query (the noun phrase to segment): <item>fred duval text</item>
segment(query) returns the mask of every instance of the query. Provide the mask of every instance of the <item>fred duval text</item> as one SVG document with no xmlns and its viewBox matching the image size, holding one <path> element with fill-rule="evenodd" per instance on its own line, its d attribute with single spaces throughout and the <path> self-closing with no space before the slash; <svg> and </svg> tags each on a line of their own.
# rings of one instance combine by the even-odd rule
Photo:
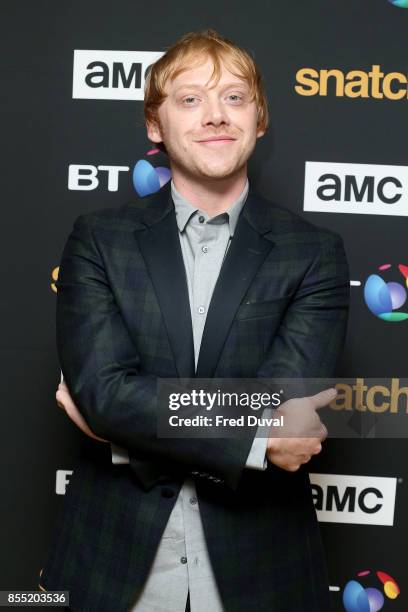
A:
<svg viewBox="0 0 408 612">
<path fill-rule="evenodd" d="M 169 416 L 169 425 L 173 427 L 246 427 L 250 426 L 255 427 L 261 426 L 262 427 L 283 427 L 284 423 L 284 419 L 283 415 L 276 417 L 258 417 L 254 415 L 243 415 L 239 417 L 233 418 L 220 415 L 213 417 L 198 415 L 192 418 L 180 417 L 176 415 Z"/>
</svg>

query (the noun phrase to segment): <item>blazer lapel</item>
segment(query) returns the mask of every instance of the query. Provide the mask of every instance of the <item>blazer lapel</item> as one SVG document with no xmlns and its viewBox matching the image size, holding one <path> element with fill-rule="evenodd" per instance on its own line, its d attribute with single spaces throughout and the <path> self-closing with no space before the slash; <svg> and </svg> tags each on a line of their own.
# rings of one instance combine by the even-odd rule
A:
<svg viewBox="0 0 408 612">
<path fill-rule="evenodd" d="M 139 228 L 135 230 L 135 236 L 153 284 L 165 323 L 170 344 L 172 348 L 178 374 L 182 378 L 189 378 L 194 376 L 194 351 L 191 316 L 186 275 L 178 233 L 178 229 L 170 190 L 167 185 L 159 193 L 156 200 L 146 208 Z"/>
<path fill-rule="evenodd" d="M 237 310 L 257 271 L 274 245 L 267 235 L 269 228 L 268 220 L 271 216 L 269 211 L 271 204 L 250 190 L 245 204 L 241 214 L 232 240 L 220 272 L 212 297 L 203 334 L 196 374 L 197 377 L 209 378 L 213 376 L 231 325 Z"/>
</svg>

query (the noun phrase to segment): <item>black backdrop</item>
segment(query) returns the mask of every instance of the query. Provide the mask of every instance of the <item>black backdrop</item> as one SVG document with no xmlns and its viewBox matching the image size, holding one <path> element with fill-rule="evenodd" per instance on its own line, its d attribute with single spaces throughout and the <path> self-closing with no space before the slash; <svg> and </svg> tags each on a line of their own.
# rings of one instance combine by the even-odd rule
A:
<svg viewBox="0 0 408 612">
<path fill-rule="evenodd" d="M 77 215 L 100 208 L 118 206 L 135 197 L 130 174 L 136 160 L 145 159 L 150 146 L 145 135 L 141 101 L 72 98 L 73 50 L 135 51 L 161 52 L 183 33 L 211 26 L 251 51 L 263 72 L 270 101 L 271 129 L 259 143 L 250 164 L 250 178 L 264 195 L 321 225 L 339 232 L 344 239 L 353 279 L 351 313 L 342 371 L 345 377 L 405 377 L 408 321 L 387 322 L 371 314 L 364 300 L 363 282 L 383 264 L 408 264 L 407 242 L 408 186 L 401 181 L 401 201 L 406 211 L 397 216 L 383 202 L 380 215 L 366 202 L 350 202 L 350 213 L 304 211 L 304 193 L 316 191 L 311 183 L 305 186 L 305 161 L 372 165 L 369 174 L 381 174 L 383 165 L 394 166 L 408 178 L 407 139 L 408 98 L 379 97 L 370 87 L 366 97 L 337 95 L 333 76 L 326 95 L 300 95 L 295 89 L 299 69 L 370 72 L 375 64 L 386 74 L 396 72 L 403 76 L 392 84 L 393 92 L 406 90 L 408 10 L 394 6 L 387 0 L 321 0 L 282 2 L 186 2 L 77 1 L 67 3 L 17 1 L 3 5 L 1 23 L 2 131 L 2 255 L 0 262 L 3 285 L 0 316 L 2 438 L 0 523 L 2 532 L 0 589 L 35 589 L 50 541 L 53 523 L 63 499 L 64 481 L 75 462 L 83 437 L 56 405 L 54 397 L 60 374 L 55 342 L 55 293 L 52 287 L 64 243 Z M 363 569 L 387 571 L 398 583 L 402 592 L 396 600 L 386 598 L 384 609 L 407 610 L 408 573 L 405 558 L 406 527 L 403 522 L 408 510 L 406 485 L 408 444 L 405 439 L 327 440 L 324 452 L 309 465 L 316 482 L 327 474 L 336 488 L 336 475 L 364 476 L 368 488 L 380 477 L 397 479 L 395 499 L 383 501 L 396 506 L 392 524 L 378 524 L 369 512 L 365 525 L 338 504 L 337 515 L 328 522 L 319 516 L 327 554 L 335 609 L 343 610 L 342 592 L 347 582 Z M 124 166 L 131 170 L 119 172 L 118 190 L 108 191 L 106 170 L 99 171 L 99 186 L 89 190 L 68 189 L 69 165 Z M 166 165 L 166 158 L 147 157 L 154 165 Z M 369 586 L 380 586 L 373 574 Z"/>
</svg>

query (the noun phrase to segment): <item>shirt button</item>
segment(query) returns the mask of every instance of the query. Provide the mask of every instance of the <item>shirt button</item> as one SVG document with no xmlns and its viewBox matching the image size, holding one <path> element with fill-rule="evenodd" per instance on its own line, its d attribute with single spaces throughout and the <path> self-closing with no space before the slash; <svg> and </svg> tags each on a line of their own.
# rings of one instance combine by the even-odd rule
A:
<svg viewBox="0 0 408 612">
<path fill-rule="evenodd" d="M 205 221 L 205 217 L 201 215 L 200 215 L 198 219 L 200 224 L 204 223 Z"/>
<path fill-rule="evenodd" d="M 191 497 L 189 501 L 190 501 L 190 503 L 194 505 L 195 504 L 197 503 L 197 498 L 195 497 Z"/>
<path fill-rule="evenodd" d="M 183 555 L 180 559 L 180 561 L 182 564 L 186 564 L 187 562 L 187 558 L 184 556 Z"/>
<path fill-rule="evenodd" d="M 202 252 L 205 253 L 209 252 L 208 251 L 208 246 L 203 246 L 202 248 Z"/>
<path fill-rule="evenodd" d="M 200 314 L 204 314 L 205 312 L 205 308 L 204 306 L 200 306 L 199 308 L 198 306 L 198 313 Z"/>
</svg>

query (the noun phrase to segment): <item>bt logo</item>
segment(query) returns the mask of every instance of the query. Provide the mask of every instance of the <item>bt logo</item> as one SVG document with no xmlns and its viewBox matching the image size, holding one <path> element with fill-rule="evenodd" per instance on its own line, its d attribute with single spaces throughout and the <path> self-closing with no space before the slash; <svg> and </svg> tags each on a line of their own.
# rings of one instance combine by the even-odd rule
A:
<svg viewBox="0 0 408 612">
<path fill-rule="evenodd" d="M 403 284 L 394 281 L 386 282 L 379 274 L 373 274 L 368 277 L 364 287 L 364 297 L 367 305 L 371 312 L 379 318 L 391 322 L 398 322 L 408 319 L 408 313 L 397 310 L 403 306 L 407 299 L 407 292 Z M 408 288 L 408 266 L 399 263 L 398 270 L 404 279 L 404 283 Z M 378 270 L 382 272 L 389 271 L 392 267 L 391 263 L 379 266 Z"/>
<path fill-rule="evenodd" d="M 389 2 L 395 6 L 402 8 L 408 8 L 408 0 L 389 0 Z"/>
<path fill-rule="evenodd" d="M 90 191 L 100 188 L 113 192 L 119 191 L 120 178 L 126 173 L 127 175 L 127 181 L 129 181 L 129 171 L 131 171 L 133 180 L 133 186 L 140 198 L 158 192 L 171 178 L 171 173 L 170 169 L 164 166 L 154 166 L 149 162 L 143 159 L 136 162 L 133 172 L 129 166 L 97 165 L 70 164 L 68 170 L 68 189 L 75 191 Z M 162 152 L 158 149 L 152 149 L 146 153 L 149 156 Z"/>
<path fill-rule="evenodd" d="M 399 587 L 394 579 L 388 574 L 382 571 L 377 571 L 374 573 L 383 586 L 382 590 L 371 586 L 364 587 L 361 583 L 356 580 L 350 580 L 346 585 L 343 594 L 343 601 L 344 607 L 347 612 L 378 612 L 384 607 L 384 593 L 388 599 L 396 599 L 400 593 Z M 371 574 L 371 570 L 365 570 L 357 573 L 357 576 L 365 581 L 365 577 Z"/>
<path fill-rule="evenodd" d="M 139 160 L 135 165 L 133 171 L 133 184 L 136 191 L 140 197 L 141 197 L 155 193 L 169 181 L 171 177 L 171 172 L 169 168 L 160 166 L 154 167 L 147 160 Z M 161 152 L 156 148 L 147 152 L 147 155 L 153 155 Z"/>
</svg>

